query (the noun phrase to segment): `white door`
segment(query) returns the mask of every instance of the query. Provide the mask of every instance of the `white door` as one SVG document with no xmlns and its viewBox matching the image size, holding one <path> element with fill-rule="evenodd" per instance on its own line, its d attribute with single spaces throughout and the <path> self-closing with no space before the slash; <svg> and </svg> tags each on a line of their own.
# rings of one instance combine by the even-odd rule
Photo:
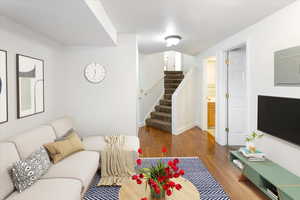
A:
<svg viewBox="0 0 300 200">
<path fill-rule="evenodd" d="M 240 145 L 244 144 L 244 139 L 247 129 L 247 92 L 246 69 L 246 48 L 240 48 L 238 49 L 232 50 L 228 52 L 228 56 L 227 79 L 228 80 L 227 85 L 228 94 L 227 111 L 227 115 L 228 139 L 228 145 Z"/>
</svg>

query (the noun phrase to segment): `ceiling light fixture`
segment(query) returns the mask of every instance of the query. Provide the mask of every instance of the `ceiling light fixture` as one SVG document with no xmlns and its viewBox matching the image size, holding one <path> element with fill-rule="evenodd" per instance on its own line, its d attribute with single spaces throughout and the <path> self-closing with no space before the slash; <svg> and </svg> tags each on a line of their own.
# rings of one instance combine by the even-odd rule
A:
<svg viewBox="0 0 300 200">
<path fill-rule="evenodd" d="M 178 35 L 171 35 L 166 37 L 165 36 L 166 46 L 169 47 L 170 47 L 178 45 L 179 43 L 182 39 L 183 38 Z"/>
</svg>

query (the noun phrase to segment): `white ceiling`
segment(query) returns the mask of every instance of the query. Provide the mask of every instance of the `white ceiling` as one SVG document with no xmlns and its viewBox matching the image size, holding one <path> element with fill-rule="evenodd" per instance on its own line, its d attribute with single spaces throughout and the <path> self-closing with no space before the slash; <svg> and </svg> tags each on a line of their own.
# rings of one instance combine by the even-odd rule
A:
<svg viewBox="0 0 300 200">
<path fill-rule="evenodd" d="M 97 18 L 96 13 L 92 12 L 88 5 L 89 0 L 14 0 L 0 0 L 0 14 L 10 18 L 17 22 L 27 26 L 32 29 L 47 36 L 48 37 L 62 44 L 74 46 L 81 45 L 94 45 L 109 46 L 114 45 L 115 42 L 113 37 L 108 33 L 114 28 L 110 26 L 110 31 L 108 31 L 101 21 Z M 96 5 L 95 9 L 101 12 L 101 5 Z M 105 18 L 105 13 L 101 13 L 102 18 Z M 95 6 L 95 0 L 90 0 L 91 1 Z"/>
<path fill-rule="evenodd" d="M 171 49 L 185 53 L 194 55 L 206 49 L 229 36 L 256 22 L 295 1 L 296 0 L 0 0 L 0 14 L 8 17 L 37 31 L 62 44 L 71 46 L 84 45 L 96 45 L 107 46 L 114 45 L 117 37 L 116 34 L 109 34 L 117 30 L 120 33 L 136 33 L 138 36 L 140 52 L 149 53 L 171 50 L 165 47 L 164 37 L 173 34 L 178 34 L 183 37 L 183 41 L 176 47 Z M 101 1 L 105 9 L 102 8 Z"/>
<path fill-rule="evenodd" d="M 151 53 L 166 50 L 163 38 L 170 34 L 178 34 L 182 36 L 183 40 L 181 44 L 175 48 L 175 50 L 194 55 L 206 49 L 229 36 L 255 23 L 278 10 L 295 1 L 296 0 L 101 0 L 106 11 L 118 31 L 119 32 L 134 33 L 138 34 L 140 51 L 144 53 Z"/>
</svg>

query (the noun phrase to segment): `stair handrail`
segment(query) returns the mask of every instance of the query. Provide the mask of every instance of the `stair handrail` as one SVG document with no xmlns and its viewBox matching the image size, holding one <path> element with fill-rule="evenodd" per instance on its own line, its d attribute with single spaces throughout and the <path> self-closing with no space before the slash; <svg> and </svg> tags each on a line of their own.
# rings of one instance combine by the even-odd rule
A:
<svg viewBox="0 0 300 200">
<path fill-rule="evenodd" d="M 145 90 L 141 89 L 140 91 L 140 95 L 141 95 L 140 98 L 141 100 L 142 97 L 141 96 L 146 96 L 150 93 L 151 93 L 152 90 L 158 86 L 156 85 L 160 85 L 158 84 L 163 80 L 165 76 L 163 76 L 155 82 L 149 89 Z"/>
</svg>

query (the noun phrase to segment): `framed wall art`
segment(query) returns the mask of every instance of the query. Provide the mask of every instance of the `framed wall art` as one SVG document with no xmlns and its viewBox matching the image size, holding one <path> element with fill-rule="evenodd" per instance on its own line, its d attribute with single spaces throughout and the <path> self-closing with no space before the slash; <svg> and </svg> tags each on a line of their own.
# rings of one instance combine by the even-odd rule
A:
<svg viewBox="0 0 300 200">
<path fill-rule="evenodd" d="M 0 50 L 0 124 L 8 121 L 8 102 L 7 77 L 7 52 L 3 50 Z"/>
<path fill-rule="evenodd" d="M 45 108 L 44 101 L 44 62 L 43 60 L 19 54 L 17 54 L 17 113 L 18 119 L 30 116 L 40 113 L 44 112 Z"/>
</svg>

